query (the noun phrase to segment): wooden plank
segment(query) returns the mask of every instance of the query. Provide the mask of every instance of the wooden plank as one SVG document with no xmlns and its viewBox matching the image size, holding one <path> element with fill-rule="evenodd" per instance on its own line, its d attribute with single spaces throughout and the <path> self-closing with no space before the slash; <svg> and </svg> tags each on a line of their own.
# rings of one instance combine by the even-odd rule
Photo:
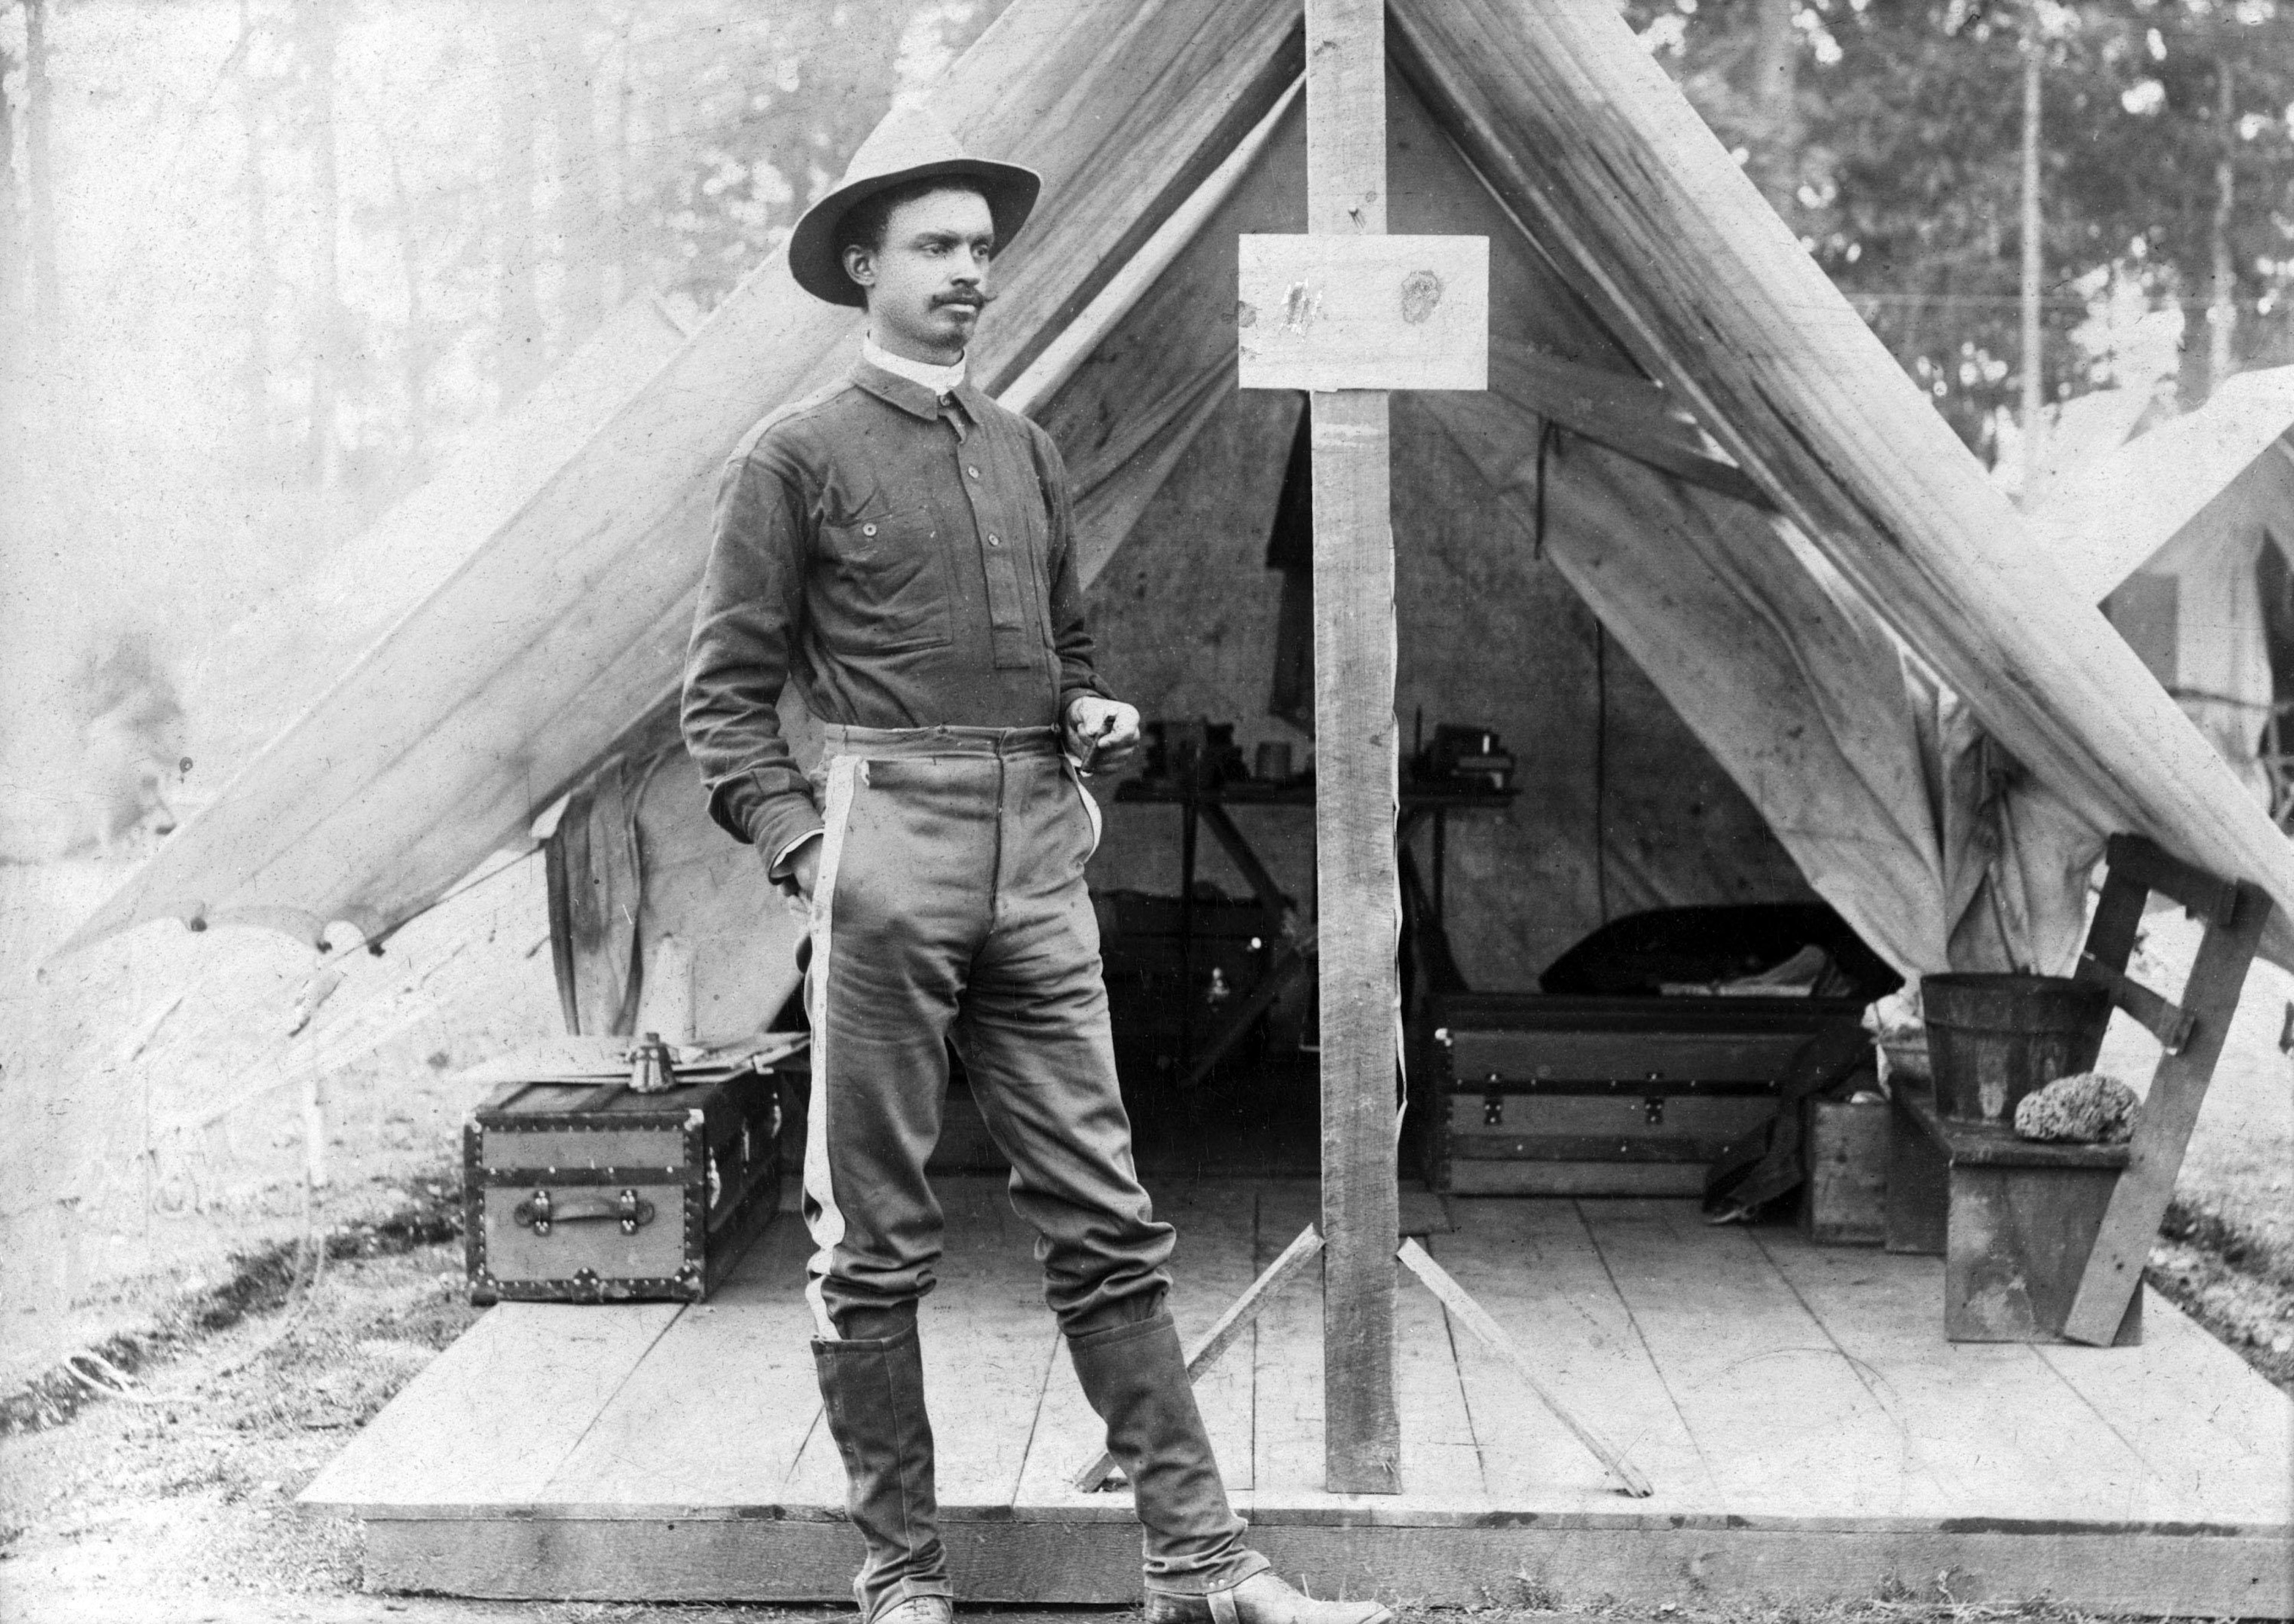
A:
<svg viewBox="0 0 2294 1624">
<path fill-rule="evenodd" d="M 795 1460 L 819 1413 L 811 1354 L 812 1316 L 801 1290 L 811 1243 L 796 1214 L 782 1214 L 710 1302 L 687 1308 L 651 1347 L 549 1478 L 539 1498 L 564 1503 L 774 1506 L 784 1504 Z"/>
<path fill-rule="evenodd" d="M 2274 1387 L 2238 1355 L 2154 1292 L 2145 1291 L 2144 1342 L 2138 1349 L 2041 1345 L 2033 1350 L 2139 1457 L 2151 1474 L 2143 1499 L 2125 1514 L 2149 1522 L 2287 1528 L 2294 1523 L 2294 1400 Z"/>
<path fill-rule="evenodd" d="M 1676 414 L 1676 403 L 1657 386 L 1637 375 L 1587 365 L 1513 340 L 1492 339 L 1492 388 L 1502 398 L 1644 465 L 1763 511 L 1773 511 L 1774 504 L 1741 469 L 1712 455 L 1696 428 Z"/>
<path fill-rule="evenodd" d="M 1185 1363 L 1191 1383 L 1200 1380 L 1246 1333 L 1273 1294 L 1282 1289 L 1322 1251 L 1322 1240 L 1311 1225 L 1306 1228 L 1275 1258 L 1200 1337 L 1185 1344 Z M 1077 1491 L 1087 1493 L 1100 1489 L 1118 1466 L 1111 1455 L 1102 1449 L 1071 1481 Z"/>
<path fill-rule="evenodd" d="M 1325 391 L 1356 389 L 1482 390 L 1488 386 L 1489 335 L 1488 240 L 1473 236 L 1243 235 L 1239 241 L 1239 386 Z"/>
<path fill-rule="evenodd" d="M 1948 1242 L 1949 1159 L 1941 1139 L 1932 1129 L 1934 1115 L 1914 1110 L 1911 1087 L 1899 1078 L 1889 1102 L 1889 1161 L 1886 1180 L 1885 1249 L 1891 1254 L 1942 1255 Z"/>
<path fill-rule="evenodd" d="M 1184 1339 L 1194 1340 L 1259 1272 L 1262 1239 L 1258 1194 L 1256 1189 L 1223 1180 L 1198 1179 L 1170 1190 L 1154 1187 L 1158 1213 L 1179 1228 L 1179 1247 L 1174 1257 L 1173 1311 Z M 1235 1349 L 1195 1381 L 1196 1400 L 1230 1492 L 1247 1492 L 1254 1483 L 1254 1384 L 1257 1331 L 1255 1320 Z M 1308 1279 L 1296 1283 L 1286 1292 L 1311 1311 L 1316 1271 L 1310 1270 Z M 1270 1234 L 1262 1238 L 1270 1253 L 1282 1237 Z M 1312 1219 L 1311 1202 L 1300 1222 Z M 1071 1451 L 1060 1463 L 1072 1465 Z"/>
<path fill-rule="evenodd" d="M 1778 1531 L 1662 1526 L 1647 1529 L 1297 1526 L 1259 1520 L 1252 1536 L 1284 1574 L 1321 1596 L 1373 1595 L 1421 1607 L 1592 1607 L 1607 1600 L 1637 1606 L 1867 1603 L 1877 1590 L 1940 1603 L 1940 1575 L 1954 1604 L 2013 1604 L 2042 1597 L 2066 1610 L 2108 1614 L 2285 1618 L 2294 1604 L 2283 1539 L 1970 1531 Z M 845 1604 L 857 1542 L 842 1524 L 752 1521 L 624 1521 L 527 1522 L 390 1522 L 368 1525 L 362 1569 L 367 1588 L 492 1597 Z M 1120 1523 L 948 1522 L 945 1528 L 956 1586 L 967 1601 L 1136 1605 L 1139 1579 L 1136 1531 Z"/>
<path fill-rule="evenodd" d="M 1416 1239 L 1406 1240 L 1398 1253 L 1403 1263 L 1433 1292 L 1448 1311 L 1510 1366 L 1517 1378 L 1613 1476 L 1627 1493 L 1644 1498 L 1652 1492 L 1648 1480 L 1589 1425 L 1570 1412 L 1542 1380 L 1528 1357 L 1493 1318 L 1439 1265 Z"/>
<path fill-rule="evenodd" d="M 1318 934 L 1324 1195 L 1329 1487 L 1357 1492 L 1395 1492 L 1398 1429 L 1394 1400 L 1394 1236 L 1397 1231 L 1394 1131 L 1399 881 L 1393 829 L 1397 791 L 1393 556 L 1387 506 L 1387 409 L 1381 394 L 1317 395 L 1311 402 L 1314 474 L 1319 913 L 1329 927 Z"/>
<path fill-rule="evenodd" d="M 1169 1305 L 1186 1346 L 1197 1347 L 1257 1278 L 1253 1266 L 1257 1202 L 1231 1185 L 1188 1184 L 1154 1190 L 1157 1215 L 1180 1231 Z M 1077 1463 L 1089 1456 L 1103 1461 L 1104 1426 L 1085 1399 L 1068 1357 L 1055 1358 L 1019 1490 L 1018 1502 L 1026 1506 L 1114 1505 L 1128 1514 L 1127 1485 L 1102 1472 L 1094 1490 L 1080 1490 Z M 1251 1482 L 1251 1325 L 1243 1323 L 1232 1357 L 1213 1360 L 1197 1371 L 1194 1385 L 1196 1400 L 1229 1491 L 1248 1490 Z"/>
<path fill-rule="evenodd" d="M 1388 406 L 1383 393 L 1351 392 L 1314 395 L 1310 403 L 1314 514 L 1318 914 L 1331 924 L 1319 952 L 1324 1239 L 1323 1358 L 1325 1483 L 1333 1492 L 1391 1493 L 1400 1490 L 1395 1359 L 1395 1239 L 1398 1228 L 1395 1136 L 1399 880 L 1395 845 L 1399 734 L 1394 712 L 1396 652 Z M 1382 235 L 1387 225 L 1384 0 L 1306 0 L 1308 231 L 1330 235 Z"/>
<path fill-rule="evenodd" d="M 1870 1372 L 1903 1446 L 1940 1485 L 1942 1510 L 1956 1518 L 2133 1519 L 2145 1515 L 2144 1466 L 2138 1455 L 2029 1344 L 1955 1344 L 1942 1340 L 1937 1266 L 1923 1260 L 1826 1249 L 1779 1231 L 1761 1230 L 1753 1238 L 1843 1354 Z M 2195 1506 L 2160 1507 L 2159 1514 L 2197 1518 Z"/>
<path fill-rule="evenodd" d="M 1753 1131 L 1775 1114 L 1777 1096 L 1769 1092 L 1702 1095 L 1645 1096 L 1630 1092 L 1550 1092 L 1482 1095 L 1463 1090 L 1450 1097 L 1450 1132 L 1459 1136 L 1498 1139 L 1547 1134 L 1593 1136 L 1609 1140 L 1655 1138 L 1724 1141 Z"/>
<path fill-rule="evenodd" d="M 299 1502 L 369 1515 L 416 1507 L 537 1500 L 557 1466 L 570 1454 L 651 1347 L 684 1311 L 680 1303 L 600 1305 L 505 1303 L 492 1309 L 425 1368 L 298 1496 Z"/>
<path fill-rule="evenodd" d="M 2113 870 L 2107 874 L 2081 956 L 2081 970 L 2089 962 L 2118 971 L 2126 970 L 2139 934 L 2149 896 L 2148 888 L 2130 875 Z"/>
<path fill-rule="evenodd" d="M 1949 1173 L 1944 1329 L 1952 1342 L 2055 1341 L 2119 1175 L 2114 1169 L 1956 1162 Z M 2140 1341 L 2139 1298 L 2127 1300 L 2108 1341 L 2125 1346 Z"/>
<path fill-rule="evenodd" d="M 1948 1504 L 1865 1382 L 1742 1226 L 1705 1227 L 1686 1205 L 1647 1201 L 1581 1203 L 1585 1222 L 1717 1482 L 1720 1508 L 1737 1515 L 1942 1515 Z"/>
<path fill-rule="evenodd" d="M 944 1254 L 939 1268 L 939 1286 L 920 1313 L 927 1399 L 935 1433 L 940 1504 L 944 1509 L 1008 1508 L 1014 1501 L 1059 1341 L 1056 1326 L 1043 1301 L 1041 1276 L 1032 1265 L 1033 1232 L 1011 1209 L 1005 1180 L 989 1177 L 941 1177 L 935 1181 L 946 1219 Z"/>
<path fill-rule="evenodd" d="M 1401 1428 L 1403 1477 L 1413 1504 L 1446 1503 L 1478 1508 L 1489 1505 L 1478 1439 L 1458 1362 L 1456 1323 L 1440 1299 L 1429 1292 L 1403 1290 L 1396 1298 L 1397 1408 Z M 1404 1246 L 1417 1248 L 1421 1244 L 1413 1237 Z"/>
<path fill-rule="evenodd" d="M 1656 1495 L 1647 1502 L 1622 1499 L 1605 1470 L 1543 1407 L 1523 1402 L 1514 1371 L 1500 1354 L 1470 1336 L 1459 1339 L 1458 1354 L 1494 1509 L 1556 1514 L 1554 1507 L 1599 1517 L 1646 1511 L 1668 1516 L 1715 1513 L 1720 1493 L 1659 1368 L 1571 1201 L 1451 1202 L 1460 1227 L 1436 1242 L 1449 1270 L 1518 1345 L 1533 1350 L 1545 1380 L 1570 1408 L 1613 1426 L 1621 1455 L 1649 1478 Z"/>
<path fill-rule="evenodd" d="M 2173 857 L 2154 841 L 2140 835 L 2113 834 L 2106 841 L 2106 865 L 2111 873 L 2121 873 L 2151 891 L 2163 894 L 2209 922 L 2224 926 L 2234 926 L 2241 904 L 2236 883 Z"/>
<path fill-rule="evenodd" d="M 2294 907 L 2294 851 L 2093 605 L 2063 590 L 2051 556 L 1903 370 L 1767 204 L 1615 8 L 1600 0 L 1519 5 L 1506 0 L 1393 0 L 1397 59 L 1480 170 L 1561 267 L 1618 320 L 1635 360 L 1678 396 L 1881 615 L 1930 662 L 2007 750 L 2099 827 L 2140 829 L 2204 867 L 2257 879 L 2284 908 Z M 2273 956 L 2294 955 L 2294 930 L 2272 925 Z"/>
<path fill-rule="evenodd" d="M 1658 1031 L 1508 1030 L 1470 1027 L 1452 1019 L 1453 1060 L 1461 1092 L 1470 1092 L 1484 1081 L 1614 1082 L 1628 1092 L 1636 1082 L 1774 1083 L 1784 1076 L 1817 1022 L 1805 1029 L 1758 1032 L 1670 1033 Z"/>
<path fill-rule="evenodd" d="M 1271 1300 L 1256 1322 L 1253 1351 L 1253 1500 L 1279 1503 L 1308 1494 L 1325 1482 L 1324 1406 L 1325 1402 L 1323 1311 L 1308 1280 Z M 1283 1237 L 1317 1218 L 1318 1193 L 1311 1184 L 1288 1183 L 1260 1187 L 1259 1218 L 1259 1266 L 1271 1262 Z M 1322 1283 L 1327 1294 L 1330 1264 L 1326 1237 Z"/>
<path fill-rule="evenodd" d="M 1225 806 L 1216 801 L 1204 801 L 1199 807 L 1199 816 L 1271 915 L 1280 919 L 1292 914 L 1296 905 L 1234 823 Z"/>
<path fill-rule="evenodd" d="M 2071 1341 L 2105 1346 L 2112 1341 L 2141 1282 L 2142 1271 L 2173 1193 L 2175 1181 L 2272 907 L 2270 897 L 2257 886 L 2241 882 L 2228 922 L 2213 923 L 2205 933 L 2183 992 L 2183 1007 L 2194 1022 L 2189 1042 L 2179 1052 L 2163 1055 L 2152 1076 L 2129 1149 L 2129 1162 L 2113 1190 L 2062 1331 Z"/>
<path fill-rule="evenodd" d="M 1696 1163 L 1593 1161 L 1524 1161 L 1459 1158 L 1447 1165 L 1446 1178 L 1449 1192 L 1459 1196 L 1620 1197 L 1698 1197 L 1703 1193 L 1706 1167 Z"/>
<path fill-rule="evenodd" d="M 2083 953 L 2076 970 L 2077 978 L 2098 983 L 2110 989 L 2115 1007 L 2125 1011 L 2154 1037 L 2167 1053 L 2177 1053 L 2189 1043 L 2194 1023 L 2193 1018 L 2177 1005 L 2119 971 L 2105 965 L 2091 954 Z"/>
</svg>

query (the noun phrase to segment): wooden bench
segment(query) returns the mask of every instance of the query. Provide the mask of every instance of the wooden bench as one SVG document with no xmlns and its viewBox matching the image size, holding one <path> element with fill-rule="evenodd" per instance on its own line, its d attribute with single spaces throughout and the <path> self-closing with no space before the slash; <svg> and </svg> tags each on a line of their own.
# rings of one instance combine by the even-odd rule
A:
<svg viewBox="0 0 2294 1624">
<path fill-rule="evenodd" d="M 2021 1141 L 2009 1129 L 1943 1120 L 1926 1089 L 1899 1086 L 1891 1108 L 1888 1249 L 1946 1255 L 1946 1335 L 1952 1341 L 2065 1341 L 2121 1346 L 2140 1340 L 2140 1280 L 2272 905 L 2257 886 L 2223 880 L 2176 861 L 2142 836 L 2115 835 L 2107 843 L 2108 876 L 2075 976 L 2109 987 L 2114 1005 L 2150 1030 L 2162 1046 L 2131 1145 L 2115 1147 L 2062 1145 Z M 2152 892 L 2167 895 L 2205 922 L 2205 933 L 2179 1002 L 2169 1001 L 2125 973 Z"/>
<path fill-rule="evenodd" d="M 2004 1126 L 1944 1121 L 1927 1085 L 1904 1084 L 1892 1093 L 1885 1245 L 1891 1252 L 1945 1255 L 1945 1337 L 1952 1342 L 2058 1341 L 2078 1281 L 2129 1153 L 2127 1146 L 2068 1145 L 2024 1141 Z M 2111 1339 L 2114 1345 L 2132 1345 L 2141 1339 L 2140 1293 L 2131 1295 Z"/>
</svg>

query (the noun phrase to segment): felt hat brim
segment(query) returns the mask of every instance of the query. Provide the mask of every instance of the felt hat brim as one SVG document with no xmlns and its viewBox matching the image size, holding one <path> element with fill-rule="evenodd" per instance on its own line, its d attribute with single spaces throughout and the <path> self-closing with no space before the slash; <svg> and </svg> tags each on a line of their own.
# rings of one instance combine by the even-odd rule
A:
<svg viewBox="0 0 2294 1624">
<path fill-rule="evenodd" d="M 1041 177 L 1030 168 L 993 160 L 955 156 L 852 179 L 814 203 L 797 222 L 787 244 L 788 265 L 796 282 L 816 296 L 833 304 L 865 309 L 866 291 L 845 273 L 838 240 L 843 217 L 852 207 L 872 196 L 913 181 L 947 177 L 972 183 L 988 202 L 996 235 L 996 251 L 1000 254 L 1019 232 L 1031 213 L 1041 187 Z"/>
</svg>

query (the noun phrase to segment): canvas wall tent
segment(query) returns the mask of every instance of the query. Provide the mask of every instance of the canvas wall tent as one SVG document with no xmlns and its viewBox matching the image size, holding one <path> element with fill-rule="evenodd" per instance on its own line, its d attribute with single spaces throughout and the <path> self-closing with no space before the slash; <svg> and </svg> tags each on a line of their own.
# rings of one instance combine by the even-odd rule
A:
<svg viewBox="0 0 2294 1624">
<path fill-rule="evenodd" d="M 2272 805 L 2274 785 L 2260 753 L 2266 726 L 2277 702 L 2259 575 L 2264 549 L 2294 548 L 2294 369 L 2278 369 L 2233 377 L 2200 408 L 2068 468 L 2029 517 L 2035 532 L 2054 549 L 2066 575 L 2091 597 L 2106 602 L 2109 617 L 2260 802 Z"/>
<path fill-rule="evenodd" d="M 2187 859 L 2262 882 L 2280 905 L 2268 950 L 2294 963 L 2294 859 L 2265 816 L 1808 259 L 1607 4 L 1395 0 L 1392 227 L 1493 237 L 1493 390 L 1403 402 L 1395 514 L 1403 571 L 1404 709 L 1495 724 L 1531 748 L 1523 812 L 1470 859 L 1488 944 L 1513 978 L 1598 912 L 1603 873 L 1624 903 L 1767 892 L 1796 884 L 1777 850 L 1900 966 L 2062 959 L 2102 831 L 2141 829 Z M 703 826 L 696 796 L 645 796 L 632 849 L 628 808 L 677 679 L 718 464 L 752 420 L 842 368 L 858 321 L 797 293 L 777 259 L 764 265 L 476 552 L 80 931 L 73 946 L 157 916 L 387 932 L 604 766 L 584 806 L 590 871 L 647 851 L 685 868 L 711 916 L 651 926 L 710 936 L 773 913 L 751 860 Z M 1297 12 L 1282 0 L 1019 0 L 928 94 L 972 150 L 1032 164 L 1047 176 L 1038 217 L 997 267 L 1004 293 L 972 361 L 979 379 L 1006 391 L 1079 321 L 1107 335 L 1031 402 L 1067 452 L 1112 646 L 1191 667 L 1164 687 L 1185 709 L 1210 670 L 1262 671 L 1256 653 L 1206 652 L 1202 614 L 1156 614 L 1200 584 L 1181 561 L 1262 543 L 1295 401 L 1232 398 L 1234 232 L 1297 228 L 1297 136 L 1280 127 L 1242 183 L 1125 312 L 1096 304 L 1302 72 Z M 1596 806 L 1587 672 L 1612 639 L 1620 733 L 1610 741 L 1623 814 Z M 746 1018 L 772 991 L 751 968 L 729 983 L 722 1019 Z M 1555 928 L 1507 943 L 1505 922 L 1542 914 Z M 1598 637 L 1539 558 L 1542 556 L 1607 629 Z"/>
</svg>

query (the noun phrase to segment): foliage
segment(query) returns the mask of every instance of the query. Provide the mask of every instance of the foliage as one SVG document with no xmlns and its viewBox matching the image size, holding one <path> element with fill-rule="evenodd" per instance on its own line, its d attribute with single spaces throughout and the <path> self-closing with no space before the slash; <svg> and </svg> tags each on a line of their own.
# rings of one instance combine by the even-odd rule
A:
<svg viewBox="0 0 2294 1624">
<path fill-rule="evenodd" d="M 2294 5 L 2272 0 L 1810 0 L 1789 7 L 1794 74 L 1786 186 L 1771 191 L 1787 221 L 1965 438 L 1981 448 L 2015 390 L 2019 313 L 2021 88 L 2027 28 L 2042 57 L 2046 389 L 2055 399 L 2103 380 L 2113 358 L 2072 338 L 2103 303 L 2124 298 L 2185 313 L 2185 385 L 2203 392 L 2204 313 L 2212 296 L 2217 157 L 2233 155 L 2235 205 L 2225 227 L 2236 282 L 2236 355 L 2247 364 L 2294 358 Z M 1758 83 L 1762 0 L 1631 0 L 1633 22 L 1713 127 L 1753 165 L 1778 134 Z M 2216 100 L 2226 68 L 2235 93 L 2227 140 Z"/>
</svg>

